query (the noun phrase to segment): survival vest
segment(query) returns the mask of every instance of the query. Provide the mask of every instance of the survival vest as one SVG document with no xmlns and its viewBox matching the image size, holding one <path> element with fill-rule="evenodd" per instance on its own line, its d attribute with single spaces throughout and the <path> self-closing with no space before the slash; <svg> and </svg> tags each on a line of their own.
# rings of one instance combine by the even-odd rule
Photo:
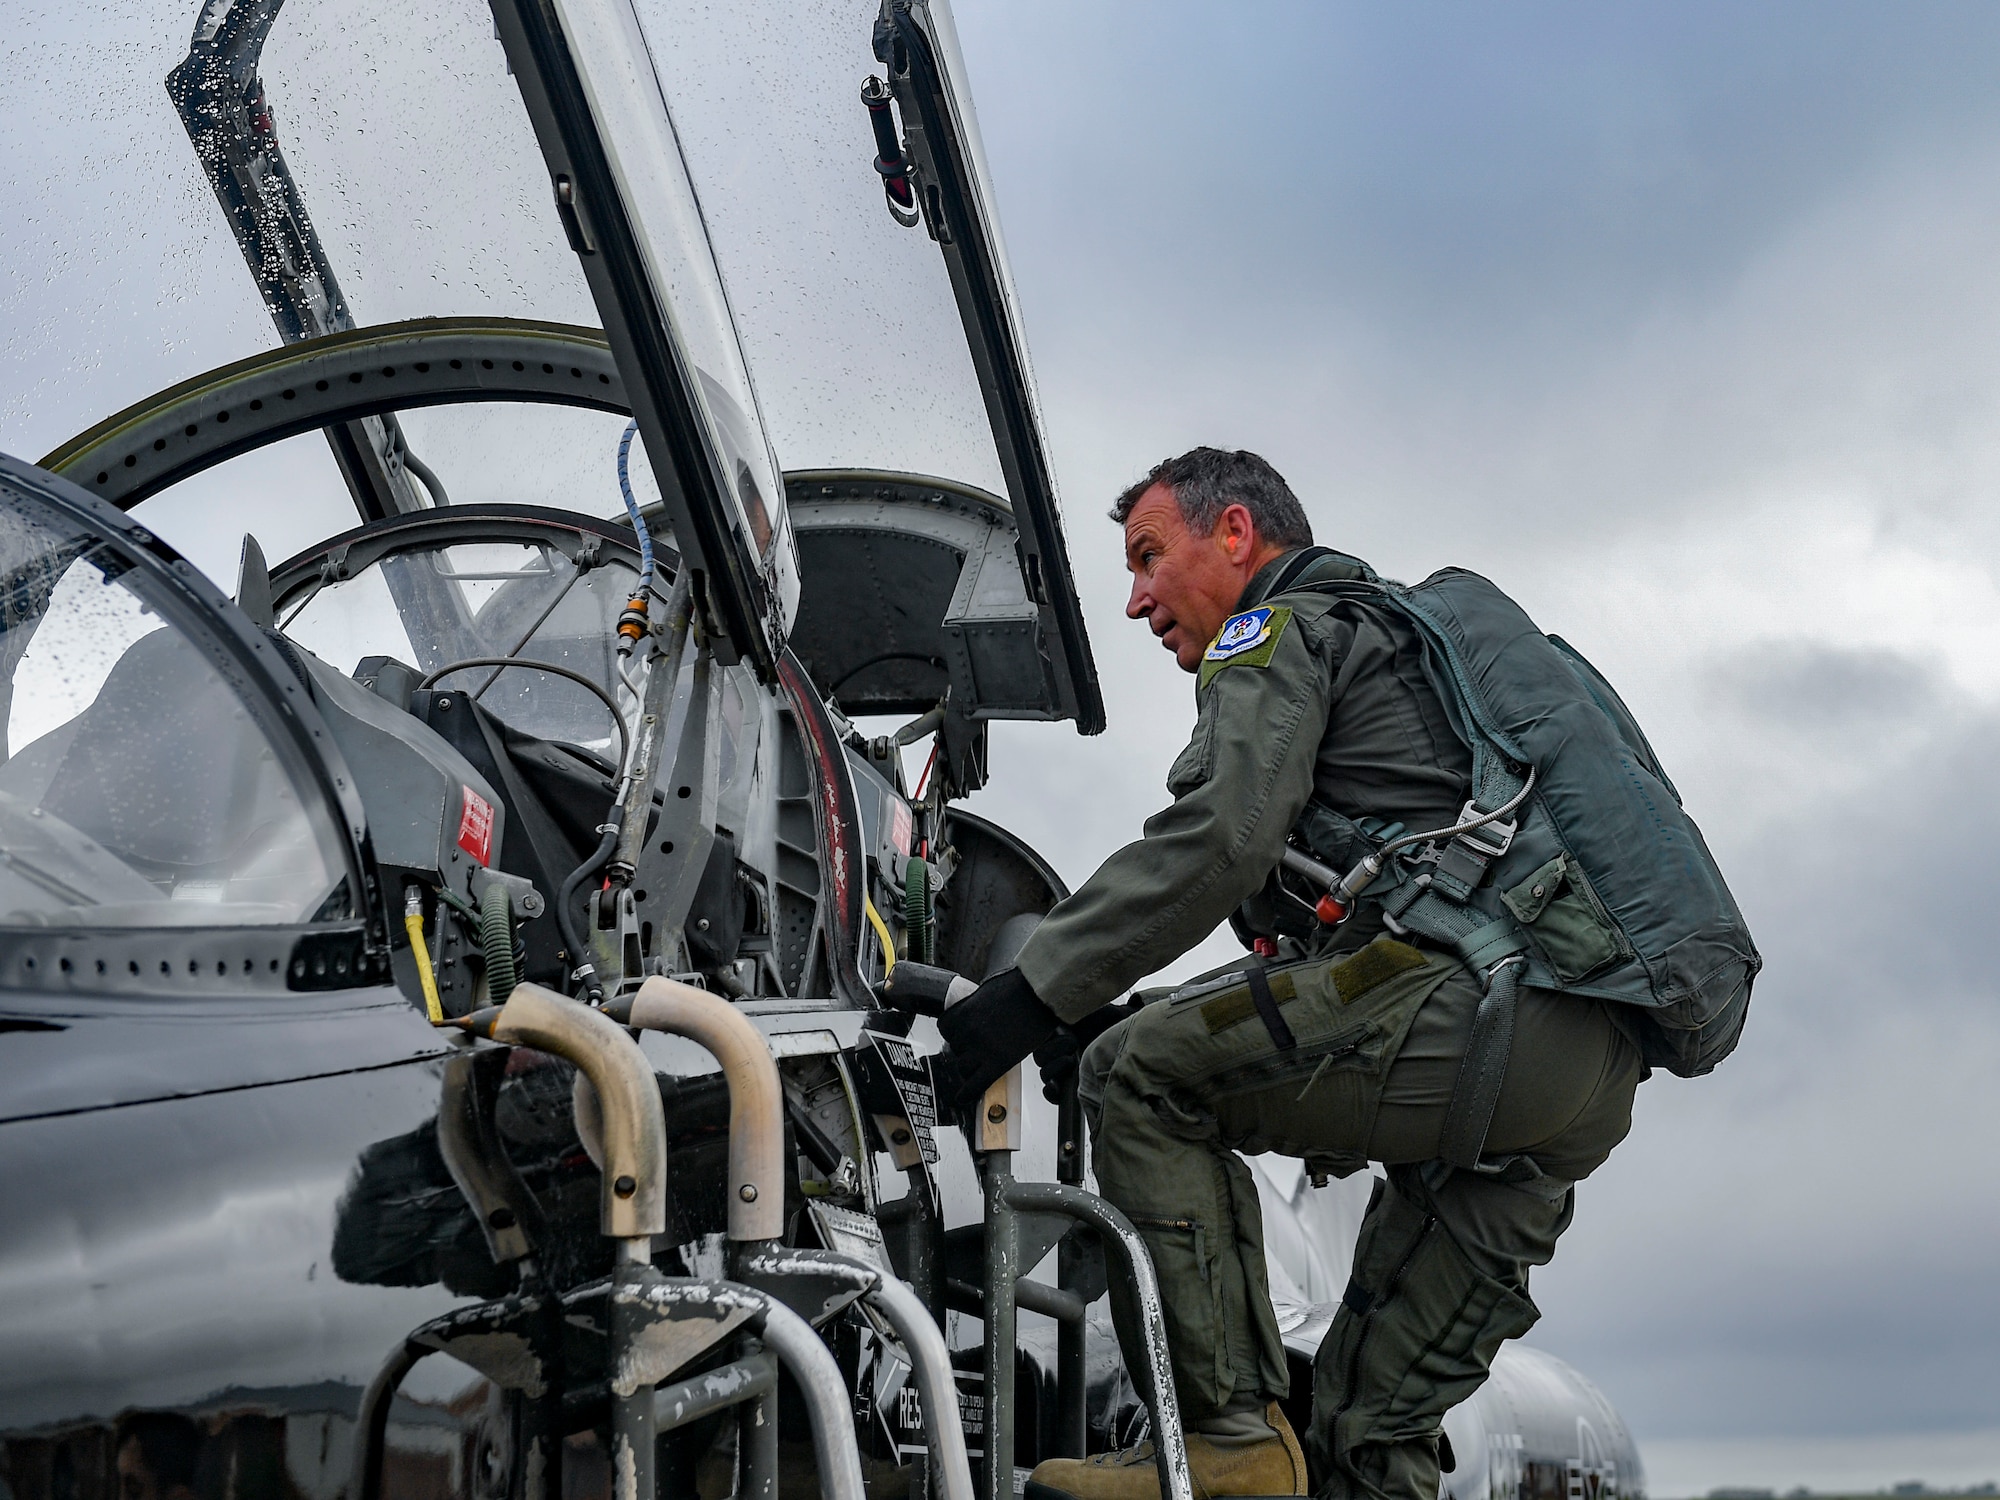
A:
<svg viewBox="0 0 2000 1500">
<path fill-rule="evenodd" d="M 1562 638 L 1544 634 L 1515 602 L 1483 576 L 1448 568 L 1413 586 L 1374 578 L 1293 583 L 1275 588 L 1352 598 L 1392 610 L 1413 625 L 1425 646 L 1425 669 L 1473 758 L 1473 793 L 1460 825 L 1517 801 L 1503 819 L 1392 853 L 1360 898 L 1379 902 L 1389 926 L 1453 950 L 1490 978 L 1504 964 L 1517 967 L 1520 982 L 1628 1004 L 1640 1012 L 1646 1062 L 1685 1077 L 1707 1073 L 1735 1048 L 1762 960 L 1713 857 L 1635 719 L 1607 680 Z M 1318 820 L 1339 824 L 1339 843 L 1382 849 L 1381 835 L 1316 806 Z"/>
</svg>

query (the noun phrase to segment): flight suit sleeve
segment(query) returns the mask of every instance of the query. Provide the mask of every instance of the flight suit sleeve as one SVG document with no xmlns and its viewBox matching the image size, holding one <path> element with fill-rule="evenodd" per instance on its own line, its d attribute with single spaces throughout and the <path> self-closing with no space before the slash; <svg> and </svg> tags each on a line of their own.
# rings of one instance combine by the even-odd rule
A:
<svg viewBox="0 0 2000 1500">
<path fill-rule="evenodd" d="M 1141 839 L 1117 851 L 1071 896 L 1056 906 L 1023 948 L 1018 965 L 1042 1001 L 1064 1020 L 1079 1020 L 1195 946 L 1266 880 L 1312 790 L 1317 750 L 1328 718 L 1331 675 L 1326 644 L 1304 620 L 1292 618 L 1268 651 L 1213 666 L 1198 689 L 1198 718 L 1192 738 L 1168 774 L 1173 803 L 1146 821 Z"/>
</svg>

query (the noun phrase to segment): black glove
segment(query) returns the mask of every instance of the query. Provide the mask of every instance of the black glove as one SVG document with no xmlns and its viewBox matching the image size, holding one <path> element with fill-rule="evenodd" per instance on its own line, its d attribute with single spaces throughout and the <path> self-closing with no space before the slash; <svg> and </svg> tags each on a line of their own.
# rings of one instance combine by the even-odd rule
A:
<svg viewBox="0 0 2000 1500">
<path fill-rule="evenodd" d="M 933 1074 L 941 1103 L 955 1114 L 977 1101 L 987 1088 L 1048 1039 L 1062 1025 L 1056 1015 L 1043 1004 L 1018 969 L 1008 969 L 982 983 L 970 996 L 946 1009 L 937 1024 L 948 1050 L 933 1059 Z"/>
<path fill-rule="evenodd" d="M 1106 1005 L 1078 1021 L 1061 1026 L 1033 1052 L 1042 1077 L 1044 1097 L 1052 1103 L 1060 1104 L 1063 1091 L 1079 1065 L 1082 1051 L 1112 1026 L 1140 1010 L 1145 1002 L 1136 994 L 1126 1001 Z"/>
</svg>

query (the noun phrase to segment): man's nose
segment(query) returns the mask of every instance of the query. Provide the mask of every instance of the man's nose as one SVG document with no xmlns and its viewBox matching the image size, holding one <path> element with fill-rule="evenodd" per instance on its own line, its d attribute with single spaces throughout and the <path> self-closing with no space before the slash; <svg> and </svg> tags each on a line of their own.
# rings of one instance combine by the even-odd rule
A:
<svg viewBox="0 0 2000 1500">
<path fill-rule="evenodd" d="M 1133 619 L 1143 619 L 1149 616 L 1153 604 L 1144 574 L 1135 572 L 1125 611 L 1127 617 Z"/>
</svg>

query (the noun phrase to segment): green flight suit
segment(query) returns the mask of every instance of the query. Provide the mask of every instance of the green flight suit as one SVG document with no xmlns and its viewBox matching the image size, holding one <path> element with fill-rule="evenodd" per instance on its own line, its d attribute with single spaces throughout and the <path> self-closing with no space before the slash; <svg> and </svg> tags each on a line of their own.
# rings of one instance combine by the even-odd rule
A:
<svg viewBox="0 0 2000 1500">
<path fill-rule="evenodd" d="M 1351 1285 L 1316 1361 L 1313 1422 L 1305 1444 L 1321 1494 L 1436 1500 L 1439 1419 L 1483 1381 L 1497 1346 L 1536 1321 L 1526 1282 L 1570 1220 L 1570 1184 L 1596 1167 L 1626 1132 L 1642 1061 L 1611 1006 L 1524 987 L 1508 1071 L 1487 1142 L 1489 1158 L 1519 1157 L 1507 1179 L 1444 1167 L 1432 1158 L 1483 984 L 1452 957 L 1391 940 L 1367 902 L 1328 944 L 1286 944 L 1294 960 L 1266 971 L 1281 1027 L 1266 1023 L 1240 976 L 1189 987 L 1110 1029 L 1085 1052 L 1080 1078 L 1099 1189 L 1135 1221 L 1158 1267 L 1182 1414 L 1194 1422 L 1287 1393 L 1285 1355 L 1269 1300 L 1258 1195 L 1238 1152 L 1280 1151 L 1337 1174 L 1382 1161 L 1389 1172 L 1361 1228 Z M 1418 829 L 1452 824 L 1469 791 L 1470 758 L 1423 673 L 1421 646 L 1400 619 L 1362 603 L 1295 591 L 1265 598 L 1284 558 L 1255 578 L 1198 675 L 1196 731 L 1168 775 L 1174 801 L 1043 922 L 1018 957 L 1023 974 L 1058 1016 L 1079 1020 L 1193 946 L 1262 888 L 1314 796 L 1352 819 L 1372 817 Z M 1335 557 L 1318 562 L 1305 577 L 1357 577 L 1353 563 Z M 1122 1337 L 1136 1325 L 1114 1295 Z"/>
</svg>

